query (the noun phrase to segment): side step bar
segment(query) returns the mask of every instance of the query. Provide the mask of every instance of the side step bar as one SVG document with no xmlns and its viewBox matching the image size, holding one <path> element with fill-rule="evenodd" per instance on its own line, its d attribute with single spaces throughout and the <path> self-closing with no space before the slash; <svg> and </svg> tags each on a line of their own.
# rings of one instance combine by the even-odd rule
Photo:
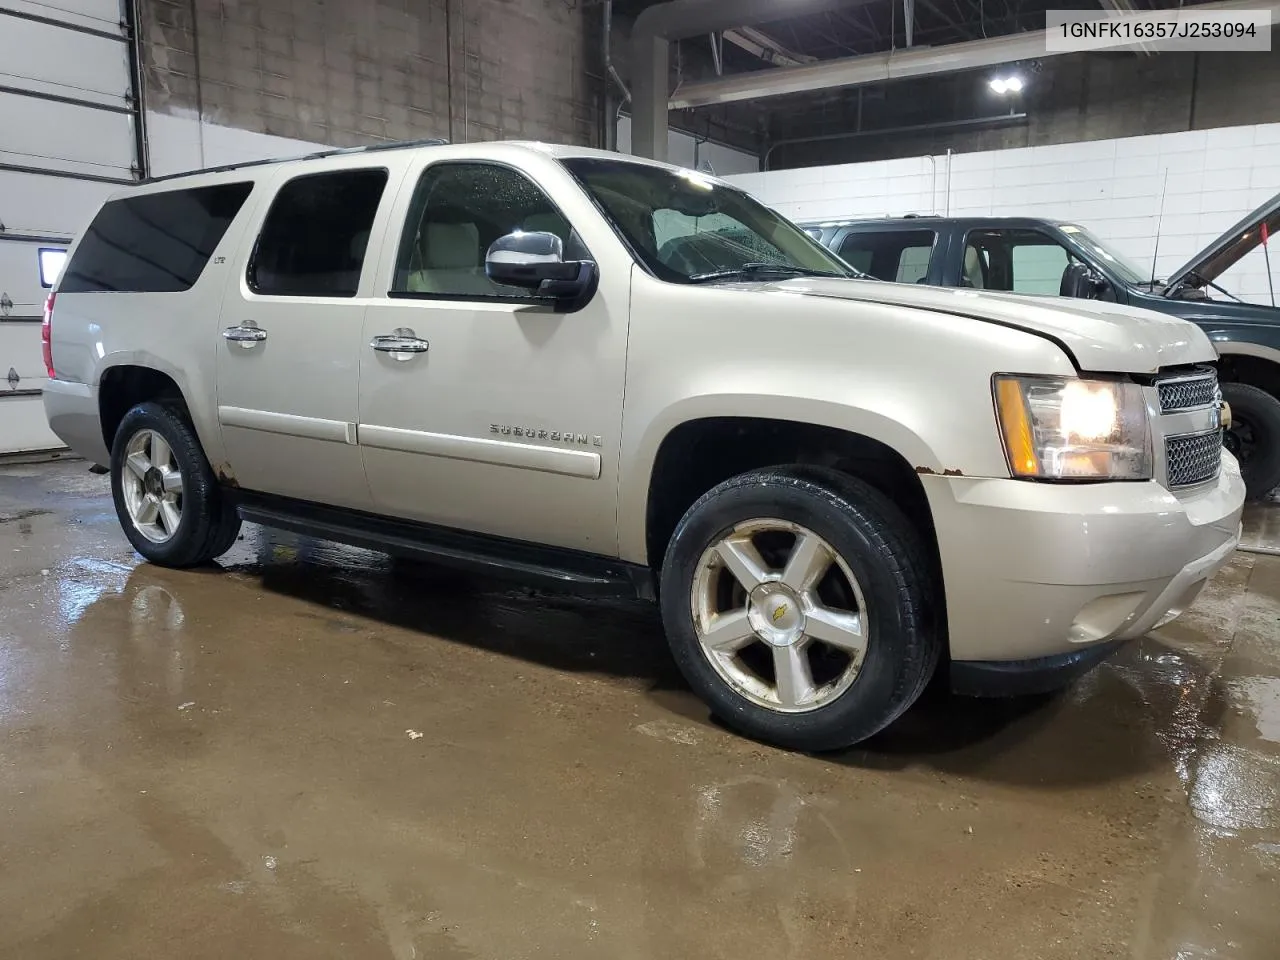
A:
<svg viewBox="0 0 1280 960">
<path fill-rule="evenodd" d="M 380 516 L 229 489 L 243 520 L 312 537 L 439 564 L 494 577 L 516 580 L 536 587 L 594 597 L 636 597 L 653 600 L 656 596 L 650 569 L 611 558 L 423 524 L 393 520 Z"/>
</svg>

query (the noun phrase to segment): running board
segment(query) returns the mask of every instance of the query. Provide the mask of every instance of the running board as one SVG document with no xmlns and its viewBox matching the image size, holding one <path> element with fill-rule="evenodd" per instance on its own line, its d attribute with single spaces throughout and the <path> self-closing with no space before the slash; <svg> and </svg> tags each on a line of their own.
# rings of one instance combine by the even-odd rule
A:
<svg viewBox="0 0 1280 960">
<path fill-rule="evenodd" d="M 648 568 L 607 557 L 412 522 L 393 520 L 382 516 L 238 490 L 225 491 L 234 498 L 241 517 L 247 521 L 308 536 L 438 564 L 494 577 L 516 580 L 537 587 L 593 597 L 627 597 L 655 600 L 653 577 Z"/>
</svg>

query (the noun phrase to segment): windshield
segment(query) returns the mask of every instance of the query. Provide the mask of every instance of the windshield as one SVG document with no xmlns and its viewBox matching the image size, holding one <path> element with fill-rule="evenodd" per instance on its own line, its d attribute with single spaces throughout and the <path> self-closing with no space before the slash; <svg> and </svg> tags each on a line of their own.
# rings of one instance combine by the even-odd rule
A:
<svg viewBox="0 0 1280 960">
<path fill-rule="evenodd" d="M 1136 285 L 1149 282 L 1151 278 L 1141 267 L 1122 255 L 1115 252 L 1082 227 L 1074 225 L 1060 225 L 1060 229 L 1071 238 L 1088 254 L 1095 263 L 1108 268 L 1128 283 Z"/>
<path fill-rule="evenodd" d="M 858 275 L 799 228 L 740 191 L 690 170 L 676 170 L 619 160 L 579 158 L 561 161 L 597 203 L 638 259 L 657 277 L 670 282 L 689 283 L 729 279 L 752 279 L 786 274 L 852 277 Z"/>
</svg>

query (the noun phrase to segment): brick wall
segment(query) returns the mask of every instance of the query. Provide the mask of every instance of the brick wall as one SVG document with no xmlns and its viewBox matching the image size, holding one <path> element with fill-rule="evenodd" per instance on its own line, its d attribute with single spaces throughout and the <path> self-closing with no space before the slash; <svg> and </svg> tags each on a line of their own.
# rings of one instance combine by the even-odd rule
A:
<svg viewBox="0 0 1280 960">
<path fill-rule="evenodd" d="M 520 137 L 584 144 L 598 143 L 601 85 L 595 66 L 598 15 L 581 0 L 142 0 L 142 26 L 148 108 L 161 113 L 200 115 L 205 122 L 283 138 L 338 145 L 439 136 L 459 142 Z"/>
</svg>

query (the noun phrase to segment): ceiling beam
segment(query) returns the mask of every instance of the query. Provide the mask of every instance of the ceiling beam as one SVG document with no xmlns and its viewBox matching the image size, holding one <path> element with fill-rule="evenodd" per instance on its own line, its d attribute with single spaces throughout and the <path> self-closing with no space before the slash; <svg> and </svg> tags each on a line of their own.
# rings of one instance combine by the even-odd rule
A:
<svg viewBox="0 0 1280 960">
<path fill-rule="evenodd" d="M 683 109 L 827 89 L 881 83 L 891 80 L 961 71 L 1059 55 L 1059 51 L 1046 50 L 1046 32 L 1040 30 L 928 48 L 916 48 L 824 61 L 802 66 L 758 71 L 681 84 L 669 99 L 669 109 Z M 1197 12 L 1241 10 L 1271 10 L 1274 19 L 1280 11 L 1280 0 L 1223 0 L 1194 6 Z"/>
<path fill-rule="evenodd" d="M 639 156 L 666 159 L 668 128 L 667 112 L 670 41 L 859 5 L 871 0 L 788 0 L 784 5 L 774 0 L 671 0 L 647 8 L 639 14 L 633 25 L 631 41 L 632 103 L 632 150 Z"/>
</svg>

